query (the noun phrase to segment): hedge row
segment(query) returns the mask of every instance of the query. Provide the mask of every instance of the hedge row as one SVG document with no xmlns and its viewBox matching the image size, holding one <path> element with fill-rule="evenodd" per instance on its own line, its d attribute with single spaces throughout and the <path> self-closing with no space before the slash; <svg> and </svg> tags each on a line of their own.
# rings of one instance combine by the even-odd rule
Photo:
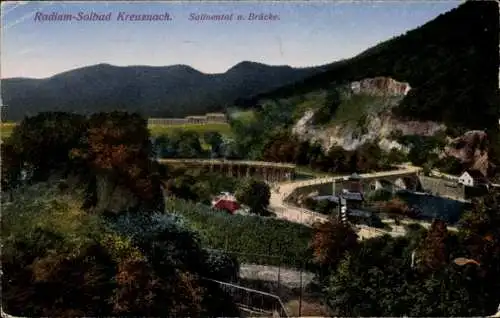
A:
<svg viewBox="0 0 500 318">
<path fill-rule="evenodd" d="M 237 256 L 238 260 L 243 263 L 248 263 L 274 265 L 285 265 L 299 267 L 311 262 L 312 254 L 309 245 L 312 235 L 312 229 L 303 225 L 278 219 L 251 215 L 232 215 L 215 210 L 208 206 L 172 198 L 166 201 L 166 211 L 184 216 L 188 223 L 200 234 L 203 245 L 215 249 L 223 249 Z"/>
</svg>

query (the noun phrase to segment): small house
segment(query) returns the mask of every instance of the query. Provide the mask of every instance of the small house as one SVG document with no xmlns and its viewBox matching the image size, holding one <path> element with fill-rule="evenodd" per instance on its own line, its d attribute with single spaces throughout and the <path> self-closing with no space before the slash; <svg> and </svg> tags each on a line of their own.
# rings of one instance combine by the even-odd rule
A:
<svg viewBox="0 0 500 318">
<path fill-rule="evenodd" d="M 237 201 L 235 197 L 231 194 L 227 192 L 222 192 L 220 196 L 215 197 L 212 201 L 212 207 L 216 209 L 225 211 L 231 214 L 235 214 L 236 211 L 242 209 L 242 207 Z"/>
<path fill-rule="evenodd" d="M 463 185 L 472 187 L 489 185 L 489 183 L 488 179 L 480 172 L 477 170 L 467 170 L 458 178 L 458 183 Z"/>
<path fill-rule="evenodd" d="M 232 200 L 222 199 L 220 199 L 215 202 L 214 201 L 213 207 L 216 209 L 225 211 L 231 214 L 235 214 L 236 211 L 241 209 L 241 205 L 237 202 Z"/>
</svg>

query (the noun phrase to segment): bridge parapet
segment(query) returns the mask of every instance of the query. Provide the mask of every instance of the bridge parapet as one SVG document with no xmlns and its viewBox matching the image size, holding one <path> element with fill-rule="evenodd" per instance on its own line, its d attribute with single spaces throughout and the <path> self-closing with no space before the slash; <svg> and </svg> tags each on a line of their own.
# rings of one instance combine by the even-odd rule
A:
<svg viewBox="0 0 500 318">
<path fill-rule="evenodd" d="M 294 177 L 296 166 L 297 165 L 285 163 L 265 162 L 259 161 L 237 160 L 209 159 L 180 159 L 171 158 L 167 159 L 157 159 L 158 163 L 163 164 L 197 166 L 208 169 L 212 172 L 219 172 L 228 176 L 241 178 L 246 177 L 254 177 L 263 179 L 269 182 L 277 182 L 290 180 Z"/>
<path fill-rule="evenodd" d="M 295 169 L 297 165 L 293 164 L 285 163 L 270 162 L 258 161 L 236 160 L 211 159 L 184 159 L 167 158 L 163 159 L 157 159 L 158 162 L 163 164 L 174 163 L 181 163 L 207 165 L 242 165 L 262 167 L 267 167 L 284 168 Z"/>
</svg>

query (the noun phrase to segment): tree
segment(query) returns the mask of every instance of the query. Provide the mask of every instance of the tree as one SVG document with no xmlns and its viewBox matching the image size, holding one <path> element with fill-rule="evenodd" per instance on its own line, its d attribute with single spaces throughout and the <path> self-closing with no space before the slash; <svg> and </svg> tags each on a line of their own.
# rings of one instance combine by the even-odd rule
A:
<svg viewBox="0 0 500 318">
<path fill-rule="evenodd" d="M 396 148 L 391 148 L 387 155 L 387 160 L 389 164 L 399 164 L 404 162 L 407 160 L 406 155 L 403 151 L 399 150 Z"/>
<path fill-rule="evenodd" d="M 311 168 L 318 169 L 324 169 L 325 165 L 327 162 L 325 155 L 324 149 L 320 142 L 318 141 L 313 142 L 315 143 L 310 144 L 309 149 L 308 158 L 309 156 L 309 165 Z"/>
<path fill-rule="evenodd" d="M 356 170 L 362 172 L 367 172 L 373 170 L 377 170 L 381 166 L 383 155 L 382 151 L 380 147 L 377 142 L 368 142 L 361 145 L 356 151 L 356 159 L 357 157 L 356 166 Z"/>
<path fill-rule="evenodd" d="M 458 175 L 462 173 L 464 169 L 464 165 L 462 164 L 460 160 L 452 156 L 446 156 L 445 158 L 439 159 L 436 165 L 439 169 L 440 171 L 445 173 L 454 175 Z"/>
<path fill-rule="evenodd" d="M 219 132 L 215 131 L 209 131 L 204 133 L 204 141 L 211 146 L 211 152 L 212 156 L 219 157 L 221 153 L 221 147 L 223 143 L 222 135 Z"/>
<path fill-rule="evenodd" d="M 313 251 L 314 258 L 314 262 L 320 266 L 320 270 L 323 275 L 336 267 L 346 252 L 355 249 L 358 245 L 357 241 L 358 237 L 357 235 L 351 227 L 342 223 L 336 217 L 329 220 L 330 221 L 318 223 L 313 226 L 314 232 L 311 243 L 311 247 Z"/>
<path fill-rule="evenodd" d="M 235 196 L 238 201 L 250 207 L 251 212 L 257 214 L 265 214 L 267 210 L 267 206 L 269 205 L 270 195 L 270 187 L 266 182 L 253 179 L 246 179 L 239 185 L 235 193 Z"/>
<path fill-rule="evenodd" d="M 186 316 L 236 316 L 238 312 L 231 299 L 215 284 L 205 281 L 202 277 L 225 279 L 238 275 L 238 264 L 225 255 L 213 255 L 202 248 L 198 235 L 178 216 L 155 212 L 147 214 L 129 213 L 105 217 L 101 214 L 91 214 L 79 208 L 83 189 L 67 189 L 63 191 L 53 184 L 41 183 L 21 189 L 13 204 L 2 209 L 2 274 L 10 279 L 2 281 L 2 308 L 10 314 L 25 316 Z"/>
<path fill-rule="evenodd" d="M 449 263 L 447 247 L 446 245 L 448 237 L 448 233 L 446 224 L 443 220 L 434 220 L 426 237 L 419 248 L 418 259 L 419 257 L 419 268 L 425 272 L 434 272 L 444 267 Z"/>
<path fill-rule="evenodd" d="M 460 221 L 461 227 L 461 233 L 463 237 L 463 244 L 465 245 L 468 255 L 463 255 L 479 262 L 485 278 L 490 277 L 492 280 L 495 275 L 500 275 L 500 194 L 496 193 L 492 193 L 483 197 L 473 201 L 472 209 L 462 217 Z M 500 283 L 496 283 L 496 287 L 500 288 Z M 498 282 L 496 279 L 491 282 Z"/>
<path fill-rule="evenodd" d="M 154 164 L 150 158 L 150 150 L 149 132 L 146 121 L 139 115 L 119 112 L 93 114 L 89 120 L 89 128 L 84 139 L 80 145 L 72 150 L 72 158 L 78 159 L 84 162 L 90 170 L 92 175 L 89 188 L 93 198 L 89 204 L 99 211 L 105 211 L 120 212 L 128 209 L 141 207 L 147 209 L 156 208 L 163 203 L 159 177 Z"/>
<path fill-rule="evenodd" d="M 14 129 L 9 139 L 9 147 L 12 147 L 11 154 L 15 153 L 18 158 L 21 162 L 21 166 L 28 170 L 34 181 L 41 181 L 45 180 L 56 171 L 65 175 L 78 168 L 75 164 L 76 162 L 70 159 L 70 152 L 72 148 L 77 147 L 87 128 L 87 122 L 85 116 L 60 112 L 45 112 L 32 117 L 27 117 L 18 125 Z"/>
<path fill-rule="evenodd" d="M 338 145 L 333 145 L 328 151 L 325 159 L 327 163 L 328 167 L 328 171 L 333 172 L 337 172 L 344 173 L 350 171 L 348 164 L 348 152 Z"/>
<path fill-rule="evenodd" d="M 8 190 L 14 187 L 19 184 L 22 167 L 22 163 L 21 156 L 15 150 L 13 145 L 8 140 L 1 144 L 1 187 L 2 191 Z"/>
<path fill-rule="evenodd" d="M 185 130 L 176 130 L 171 136 L 172 141 L 174 149 L 176 149 L 176 157 L 181 158 L 198 158 L 202 153 L 202 147 L 200 141 L 200 137 L 198 133 L 193 131 Z"/>
<path fill-rule="evenodd" d="M 317 125 L 321 125 L 326 124 L 331 121 L 334 116 L 337 109 L 341 103 L 341 97 L 339 92 L 337 88 L 333 88 L 328 91 L 326 99 L 324 104 L 318 109 L 316 111 L 313 118 L 313 123 Z"/>
<path fill-rule="evenodd" d="M 265 149 L 263 153 L 263 160 L 267 161 L 280 162 L 294 162 L 297 156 L 298 146 L 298 141 L 296 137 L 292 136 L 286 131 L 279 131 L 272 136 L 271 136 L 266 144 Z"/>
</svg>

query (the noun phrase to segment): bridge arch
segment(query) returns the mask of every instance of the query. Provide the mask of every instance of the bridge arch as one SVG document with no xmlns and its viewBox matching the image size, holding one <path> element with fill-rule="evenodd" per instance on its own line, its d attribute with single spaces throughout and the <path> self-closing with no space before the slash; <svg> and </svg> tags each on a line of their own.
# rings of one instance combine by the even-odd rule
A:
<svg viewBox="0 0 500 318">
<path fill-rule="evenodd" d="M 405 178 L 401 177 L 395 180 L 394 185 L 397 189 L 407 189 L 407 184 L 404 179 Z"/>
</svg>

